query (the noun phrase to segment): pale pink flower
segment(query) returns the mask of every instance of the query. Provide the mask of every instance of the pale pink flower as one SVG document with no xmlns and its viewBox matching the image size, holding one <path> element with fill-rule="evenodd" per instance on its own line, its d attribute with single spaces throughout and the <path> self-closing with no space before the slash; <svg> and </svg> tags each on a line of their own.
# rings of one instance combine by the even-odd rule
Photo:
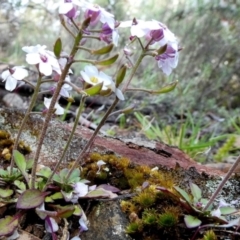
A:
<svg viewBox="0 0 240 240">
<path fill-rule="evenodd" d="M 5 81 L 5 89 L 9 91 L 13 91 L 16 88 L 18 81 L 24 80 L 23 79 L 28 76 L 28 71 L 22 67 L 20 66 L 16 66 L 14 67 L 9 69 L 2 72 L 1 76 L 3 80 L 4 83 Z"/>
<path fill-rule="evenodd" d="M 83 4 L 82 8 L 85 13 L 85 17 L 88 18 L 90 17 L 91 19 L 90 24 L 92 25 L 96 25 L 99 21 L 104 24 L 107 23 L 110 28 L 113 29 L 114 29 L 115 25 L 115 22 L 114 15 L 108 12 L 103 8 L 95 4 L 88 3 L 84 3 L 86 4 Z"/>
<path fill-rule="evenodd" d="M 77 17 L 80 13 L 79 9 L 78 11 L 78 6 L 81 6 L 82 5 L 80 1 L 74 0 L 64 0 L 64 2 L 60 5 L 59 10 L 59 14 L 62 14 L 66 16 L 71 19 L 73 19 Z"/>
</svg>

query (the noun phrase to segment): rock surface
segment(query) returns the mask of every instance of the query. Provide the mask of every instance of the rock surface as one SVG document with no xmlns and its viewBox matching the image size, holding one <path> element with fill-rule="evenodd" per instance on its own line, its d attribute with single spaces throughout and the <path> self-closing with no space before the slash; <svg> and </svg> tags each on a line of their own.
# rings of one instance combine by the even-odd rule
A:
<svg viewBox="0 0 240 240">
<path fill-rule="evenodd" d="M 218 185 L 220 180 L 219 176 L 223 176 L 224 173 L 196 163 L 179 149 L 157 142 L 138 139 L 122 139 L 112 138 L 105 136 L 97 136 L 89 152 L 112 153 L 129 158 L 133 163 L 152 166 L 157 166 L 177 176 L 178 181 L 177 184 L 182 187 L 188 188 L 190 182 L 194 182 L 202 189 L 204 197 L 209 198 Z M 88 240 L 96 239 L 99 240 L 111 239 L 118 240 L 132 239 L 125 234 L 125 228 L 128 222 L 127 218 L 121 211 L 118 200 L 102 201 L 87 214 L 90 224 L 88 232 L 81 235 L 81 239 Z M 39 163 L 49 166 L 54 166 L 59 158 L 68 138 L 71 129 L 70 125 L 62 123 L 54 119 L 50 124 L 41 152 Z M 11 139 L 15 138 L 24 115 L 23 111 L 8 109 L 0 109 L 0 130 L 7 130 L 11 135 Z M 38 115 L 34 115 L 28 120 L 21 138 L 25 144 L 29 145 L 32 151 L 30 157 L 34 156 L 37 142 L 44 119 Z M 79 153 L 91 136 L 92 131 L 83 127 L 79 127 L 76 132 L 66 158 L 65 163 L 76 159 Z M 240 180 L 232 178 L 225 186 L 220 197 L 230 202 L 239 198 L 240 190 Z M 240 203 L 239 200 L 235 205 L 239 209 Z"/>
</svg>

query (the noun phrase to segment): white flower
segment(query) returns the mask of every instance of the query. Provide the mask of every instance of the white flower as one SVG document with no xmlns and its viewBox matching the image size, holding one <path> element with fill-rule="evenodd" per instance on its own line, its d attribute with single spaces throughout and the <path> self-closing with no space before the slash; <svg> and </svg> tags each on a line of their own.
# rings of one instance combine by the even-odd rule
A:
<svg viewBox="0 0 240 240">
<path fill-rule="evenodd" d="M 88 185 L 84 184 L 86 183 L 81 182 L 77 182 L 74 186 L 74 193 L 79 197 L 77 198 L 85 196 L 88 192 Z"/>
<path fill-rule="evenodd" d="M 61 89 L 59 94 L 64 97 L 67 98 L 71 97 L 70 96 L 69 92 L 71 92 L 72 88 L 72 86 L 68 85 L 70 84 L 64 83 Z M 65 79 L 66 82 L 71 82 L 70 76 L 68 74 Z"/>
<path fill-rule="evenodd" d="M 16 66 L 14 67 L 9 69 L 2 72 L 1 76 L 3 80 L 3 81 L 7 82 L 5 84 L 5 89 L 9 91 L 13 91 L 16 87 L 17 86 L 17 82 L 22 80 L 26 77 L 28 76 L 28 71 L 22 67 L 20 66 Z"/>
<path fill-rule="evenodd" d="M 26 60 L 28 64 L 32 64 L 34 65 L 38 64 L 39 70 L 40 72 L 46 76 L 47 76 L 51 75 L 53 70 L 60 74 L 61 74 L 61 69 L 57 59 L 55 57 L 53 52 L 46 50 L 46 46 L 45 45 L 41 46 L 42 45 L 38 45 L 34 46 L 26 46 L 21 49 L 26 52 Z"/>
<path fill-rule="evenodd" d="M 103 83 L 102 90 L 105 90 L 110 89 L 113 91 L 115 91 L 115 85 L 111 77 L 100 71 L 94 66 L 89 65 L 84 68 L 84 69 L 85 70 L 80 72 L 85 82 L 91 85 L 96 85 L 100 83 Z"/>
<path fill-rule="evenodd" d="M 64 109 L 57 103 L 56 102 L 54 109 L 55 107 L 55 112 L 53 112 L 57 115 L 63 115 L 64 113 Z M 47 109 L 49 109 L 52 98 L 46 98 L 45 96 L 44 100 L 44 104 Z"/>
<path fill-rule="evenodd" d="M 96 174 L 99 174 L 101 169 L 101 166 L 107 164 L 102 160 L 100 160 L 97 162 L 98 170 Z"/>
<path fill-rule="evenodd" d="M 133 19 L 133 21 L 125 21 L 120 23 L 119 27 L 123 28 L 127 27 L 131 27 L 131 35 L 140 38 L 147 35 L 151 30 L 156 30 L 161 28 L 158 23 L 157 21 L 145 21 Z"/>
</svg>

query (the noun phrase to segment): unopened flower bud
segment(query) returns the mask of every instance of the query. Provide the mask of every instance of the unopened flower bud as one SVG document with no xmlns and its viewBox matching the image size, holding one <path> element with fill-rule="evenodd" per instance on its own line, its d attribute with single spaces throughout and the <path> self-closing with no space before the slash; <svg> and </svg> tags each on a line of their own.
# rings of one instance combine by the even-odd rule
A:
<svg viewBox="0 0 240 240">
<path fill-rule="evenodd" d="M 128 56 L 132 56 L 133 55 L 133 51 L 129 48 L 128 47 L 124 47 L 124 49 L 123 50 L 125 55 Z"/>
</svg>

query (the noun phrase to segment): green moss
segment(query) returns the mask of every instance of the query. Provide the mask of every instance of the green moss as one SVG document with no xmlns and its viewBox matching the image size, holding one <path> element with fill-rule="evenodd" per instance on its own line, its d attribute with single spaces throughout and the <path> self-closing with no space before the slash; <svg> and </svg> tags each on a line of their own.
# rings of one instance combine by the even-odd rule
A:
<svg viewBox="0 0 240 240">
<path fill-rule="evenodd" d="M 126 229 L 126 233 L 131 234 L 138 233 L 136 232 L 142 231 L 142 222 L 140 221 L 135 221 L 137 222 L 133 222 L 129 223 L 129 224 Z"/>
<path fill-rule="evenodd" d="M 155 209 L 148 209 L 144 210 L 142 217 L 142 220 L 145 225 L 151 225 L 156 224 L 158 219 L 158 215 Z"/>
<path fill-rule="evenodd" d="M 206 233 L 204 235 L 202 240 L 217 240 L 217 236 L 216 235 L 213 231 L 214 230 L 208 230 L 210 231 L 206 231 Z"/>
</svg>

